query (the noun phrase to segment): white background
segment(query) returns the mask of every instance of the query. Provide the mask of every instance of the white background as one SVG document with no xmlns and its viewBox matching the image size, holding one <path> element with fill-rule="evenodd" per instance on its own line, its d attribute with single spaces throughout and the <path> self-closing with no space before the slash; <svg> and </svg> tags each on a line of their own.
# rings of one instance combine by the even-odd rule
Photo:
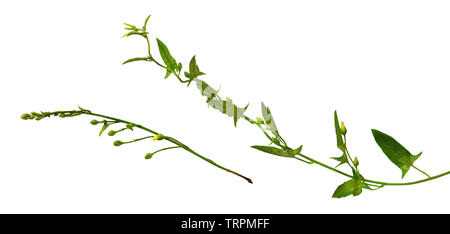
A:
<svg viewBox="0 0 450 234">
<path fill-rule="evenodd" d="M 348 178 L 318 166 L 262 153 L 248 147 L 268 143 L 259 130 L 242 120 L 235 129 L 231 119 L 208 107 L 193 84 L 188 89 L 172 77 L 163 81 L 164 71 L 153 64 L 139 62 L 122 66 L 124 59 L 146 55 L 146 43 L 139 37 L 122 38 L 124 21 L 141 27 L 147 15 L 152 14 L 149 25 L 153 54 L 157 55 L 155 36 L 165 42 L 175 58 L 186 66 L 194 53 L 201 70 L 208 74 L 203 79 L 216 88 L 221 87 L 222 97 L 230 97 L 240 106 L 251 105 L 246 113 L 252 117 L 260 116 L 260 102 L 264 101 L 271 109 L 280 132 L 292 147 L 304 144 L 304 153 L 331 165 L 336 165 L 329 157 L 340 155 L 334 139 L 333 110 L 347 125 L 350 152 L 359 157 L 361 172 L 366 178 L 394 182 L 418 180 L 425 177 L 413 169 L 401 180 L 401 171 L 386 158 L 373 140 L 370 129 L 375 128 L 392 135 L 414 154 L 424 152 L 415 165 L 433 175 L 450 170 L 448 88 L 450 53 L 450 3 L 446 1 L 148 1 L 1 1 L 0 6 L 0 98 L 1 102 L 0 167 L 0 213 L 450 213 L 450 176 L 412 186 L 388 187 L 372 192 L 366 190 L 358 197 L 331 199 L 334 189 Z M 19 120 L 24 112 L 76 109 L 78 105 L 93 111 L 133 121 L 176 138 L 208 157 L 253 179 L 253 185 L 231 174 L 218 169 L 182 150 L 165 151 L 146 161 L 143 156 L 167 144 L 149 141 L 118 147 L 111 146 L 113 141 L 145 136 L 143 132 L 125 133 L 113 138 L 106 135 L 98 137 L 99 126 L 90 126 L 88 117 L 46 119 L 39 122 Z"/>
</svg>

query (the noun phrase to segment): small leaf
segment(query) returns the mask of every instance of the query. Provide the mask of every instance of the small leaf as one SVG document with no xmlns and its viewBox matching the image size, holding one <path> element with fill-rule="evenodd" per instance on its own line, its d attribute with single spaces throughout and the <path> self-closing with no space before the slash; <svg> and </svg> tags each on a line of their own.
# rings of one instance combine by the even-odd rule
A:
<svg viewBox="0 0 450 234">
<path fill-rule="evenodd" d="M 347 163 L 347 158 L 345 154 L 341 155 L 343 156 L 337 157 L 332 157 L 330 158 L 336 160 L 340 163 L 334 168 L 336 168 L 341 165 L 345 163 Z"/>
<path fill-rule="evenodd" d="M 91 111 L 83 108 L 79 106 L 77 107 L 81 110 L 80 111 L 87 113 L 93 113 Z"/>
<path fill-rule="evenodd" d="M 204 73 L 200 71 L 198 65 L 197 65 L 195 56 L 193 56 L 190 61 L 189 66 L 189 74 L 190 74 L 189 78 L 194 79 L 201 75 L 205 75 Z"/>
<path fill-rule="evenodd" d="M 267 126 L 268 126 L 269 130 L 275 133 L 278 133 L 278 130 L 273 119 L 273 117 L 269 108 L 264 105 L 264 103 L 261 103 L 262 114 Z"/>
<path fill-rule="evenodd" d="M 145 33 L 146 31 L 146 29 L 148 21 L 151 15 L 149 15 L 146 19 L 144 25 L 142 29 Z"/>
<path fill-rule="evenodd" d="M 170 70 L 166 70 L 166 74 L 164 78 L 165 79 L 167 79 L 170 75 L 172 72 Z"/>
<path fill-rule="evenodd" d="M 334 114 L 334 118 L 335 128 L 337 140 L 337 147 L 343 151 L 345 150 L 345 146 L 343 141 L 341 129 L 338 118 L 337 113 L 335 110 Z"/>
<path fill-rule="evenodd" d="M 156 38 L 159 49 L 161 57 L 163 61 L 167 66 L 170 70 L 174 71 L 178 69 L 178 66 L 176 61 L 172 56 L 169 51 L 167 47 L 163 42 Z"/>
<path fill-rule="evenodd" d="M 177 71 L 180 72 L 181 71 L 183 66 L 181 62 L 179 62 L 177 66 Z"/>
<path fill-rule="evenodd" d="M 99 132 L 99 136 L 101 136 L 101 135 L 109 126 L 109 124 L 105 122 L 102 127 L 101 131 Z"/>
<path fill-rule="evenodd" d="M 139 61 L 148 61 L 148 57 L 135 57 L 137 58 L 133 58 L 129 59 L 122 63 L 122 65 L 132 62 Z"/>
<path fill-rule="evenodd" d="M 352 194 L 354 195 L 352 196 L 357 196 L 362 193 L 362 188 L 365 187 L 363 183 L 362 184 L 359 180 L 353 179 L 352 179 L 345 182 L 339 186 L 337 188 L 333 194 L 332 197 L 335 198 L 340 198 L 348 196 Z"/>
<path fill-rule="evenodd" d="M 261 146 L 255 145 L 250 147 L 264 152 L 267 153 L 279 156 L 286 157 L 293 157 L 296 155 L 296 151 L 289 150 L 287 151 L 274 147 L 268 146 Z M 300 149 L 301 151 L 301 148 Z"/>
<path fill-rule="evenodd" d="M 389 159 L 389 160 L 402 170 L 402 178 L 403 178 L 415 161 L 419 158 L 422 153 L 416 155 L 412 155 L 411 153 L 392 137 L 386 134 L 372 128 L 373 137 L 374 135 L 375 140 L 384 153 Z"/>
</svg>

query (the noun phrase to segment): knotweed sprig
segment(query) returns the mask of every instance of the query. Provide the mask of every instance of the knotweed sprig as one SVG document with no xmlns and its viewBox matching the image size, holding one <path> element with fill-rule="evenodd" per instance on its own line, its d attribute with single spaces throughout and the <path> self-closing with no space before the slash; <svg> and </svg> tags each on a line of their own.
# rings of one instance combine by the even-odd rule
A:
<svg viewBox="0 0 450 234">
<path fill-rule="evenodd" d="M 40 120 L 46 118 L 59 116 L 61 118 L 73 117 L 83 115 L 93 116 L 102 118 L 102 120 L 93 119 L 89 122 L 93 125 L 102 124 L 99 134 L 99 136 L 112 125 L 118 124 L 124 125 L 124 127 L 117 130 L 112 130 L 107 134 L 110 136 L 114 136 L 118 133 L 127 130 L 133 131 L 136 128 L 142 130 L 151 134 L 151 135 L 127 141 L 117 140 L 113 142 L 113 145 L 117 147 L 126 144 L 134 143 L 142 140 L 151 139 L 154 141 L 159 141 L 164 140 L 173 144 L 173 146 L 164 148 L 157 150 L 152 153 L 148 153 L 145 155 L 145 159 L 150 159 L 155 154 L 165 150 L 181 148 L 207 162 L 221 169 L 236 175 L 246 180 L 247 182 L 252 183 L 251 179 L 236 172 L 220 165 L 210 159 L 203 156 L 176 139 L 166 135 L 157 132 L 142 125 L 138 124 L 132 122 L 109 116 L 92 112 L 92 111 L 79 107 L 79 110 L 58 111 L 50 112 L 37 112 L 25 113 L 20 117 L 24 120 Z"/>
<path fill-rule="evenodd" d="M 127 60 L 122 64 L 138 61 L 144 61 L 153 63 L 164 69 L 166 73 L 164 77 L 166 79 L 173 74 L 180 83 L 187 83 L 187 87 L 193 82 L 195 82 L 202 95 L 206 97 L 207 104 L 217 110 L 233 118 L 235 127 L 238 120 L 242 118 L 251 124 L 257 126 L 269 140 L 269 144 L 263 146 L 259 145 L 251 146 L 253 148 L 263 152 L 282 157 L 295 159 L 308 164 L 316 164 L 340 174 L 350 179 L 337 187 L 332 196 L 336 198 L 345 197 L 349 195 L 358 196 L 364 189 L 371 190 L 375 190 L 387 186 L 411 185 L 428 181 L 450 174 L 450 170 L 435 176 L 430 176 L 425 172 L 417 168 L 413 163 L 420 157 L 421 153 L 414 155 L 412 154 L 392 137 L 372 128 L 372 134 L 382 151 L 388 158 L 393 163 L 402 170 L 402 179 L 411 167 L 424 174 L 426 178 L 421 180 L 403 183 L 399 183 L 385 182 L 367 179 L 363 177 L 358 167 L 360 163 L 358 158 L 350 155 L 347 145 L 347 129 L 344 123 L 339 121 L 336 110 L 334 113 L 334 121 L 337 146 L 341 153 L 339 157 L 330 157 L 338 162 L 338 166 L 333 167 L 312 158 L 302 153 L 303 145 L 293 148 L 289 147 L 287 143 L 282 137 L 279 132 L 269 108 L 262 102 L 261 107 L 262 117 L 257 117 L 255 121 L 244 114 L 247 109 L 248 105 L 242 108 L 236 106 L 230 98 L 222 99 L 218 93 L 219 91 L 214 89 L 204 81 L 198 78 L 206 73 L 201 72 L 197 64 L 196 56 L 192 57 L 189 63 L 189 71 L 183 72 L 185 79 L 180 76 L 183 67 L 182 63 L 176 61 L 165 44 L 160 39 L 156 38 L 156 42 L 158 46 L 159 52 L 162 62 L 157 61 L 151 52 L 150 46 L 149 33 L 147 27 L 150 16 L 145 19 L 144 27 L 140 28 L 129 24 L 125 24 L 128 31 L 124 36 L 125 37 L 136 35 L 143 37 L 147 43 L 147 55 L 144 57 L 138 57 Z M 338 169 L 340 165 L 345 165 L 351 174 Z"/>
</svg>

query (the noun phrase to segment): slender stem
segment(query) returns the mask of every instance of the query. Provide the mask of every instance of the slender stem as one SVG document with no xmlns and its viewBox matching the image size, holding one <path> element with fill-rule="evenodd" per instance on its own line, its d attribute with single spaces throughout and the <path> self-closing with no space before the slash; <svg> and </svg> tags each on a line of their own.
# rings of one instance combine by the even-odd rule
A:
<svg viewBox="0 0 450 234">
<path fill-rule="evenodd" d="M 413 165 L 411 165 L 411 166 L 420 172 L 424 174 L 428 177 L 430 177 L 427 173 L 421 170 L 415 166 Z"/>
<path fill-rule="evenodd" d="M 181 146 L 171 146 L 173 147 L 168 147 L 157 150 L 153 152 L 153 154 L 166 150 L 178 148 L 181 148 Z"/>
<path fill-rule="evenodd" d="M 146 40 L 148 48 L 148 55 L 151 59 L 152 57 L 150 50 L 150 44 L 149 39 L 147 35 L 148 34 L 144 34 L 144 36 L 143 36 Z"/>
<path fill-rule="evenodd" d="M 293 157 L 293 158 L 306 163 L 309 164 L 313 164 L 313 162 L 308 161 L 295 157 Z"/>
<path fill-rule="evenodd" d="M 390 186 L 394 186 L 409 185 L 416 184 L 436 179 L 446 175 L 450 174 L 450 170 L 446 172 L 442 173 L 435 176 L 432 176 L 426 179 L 419 180 L 410 182 L 399 183 L 391 182 L 385 182 L 367 179 L 364 179 L 365 182 L 373 183 L 385 186 L 389 185 Z M 307 156 L 303 154 L 298 155 L 314 163 L 326 168 L 343 175 L 350 178 L 353 178 L 353 176 L 337 169 L 320 162 Z"/>
<path fill-rule="evenodd" d="M 347 160 L 346 161 L 349 166 L 352 170 L 356 170 L 356 166 L 355 166 L 352 158 L 351 157 L 347 147 L 347 140 L 345 135 L 343 135 L 344 143 L 344 154 L 346 158 L 347 156 Z"/>
<path fill-rule="evenodd" d="M 155 136 L 147 136 L 145 137 L 144 137 L 132 140 L 131 141 L 123 142 L 121 143 L 128 144 L 126 143 L 131 143 L 139 141 L 153 137 Z"/>
<path fill-rule="evenodd" d="M 161 134 L 157 132 L 141 125 L 128 121 L 113 117 L 88 111 L 82 111 L 72 110 L 70 111 L 61 111 L 49 112 L 48 117 L 52 115 L 58 115 L 63 113 L 66 114 L 82 114 L 100 117 L 103 118 L 112 120 L 126 124 L 132 124 L 133 126 L 156 135 Z M 177 140 L 171 137 L 167 136 L 166 135 L 164 139 L 184 149 L 192 154 L 209 163 L 221 169 L 236 175 L 246 180 L 247 182 L 252 183 L 251 179 L 240 174 L 234 171 L 224 167 L 218 164 L 210 159 L 205 157 L 194 151 L 184 144 Z M 145 137 L 141 139 L 144 139 L 149 137 Z"/>
</svg>

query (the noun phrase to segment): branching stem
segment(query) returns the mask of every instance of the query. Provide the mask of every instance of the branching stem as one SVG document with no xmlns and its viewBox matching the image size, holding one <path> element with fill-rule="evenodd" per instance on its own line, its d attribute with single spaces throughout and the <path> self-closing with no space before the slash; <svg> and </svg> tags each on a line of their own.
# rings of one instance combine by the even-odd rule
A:
<svg viewBox="0 0 450 234">
<path fill-rule="evenodd" d="M 69 115 L 81 115 L 81 114 L 100 117 L 106 119 L 111 120 L 118 123 L 129 124 L 135 127 L 153 134 L 156 135 L 162 135 L 155 131 L 141 125 L 128 121 L 113 117 L 101 114 L 90 112 L 92 111 L 74 110 L 69 111 L 64 111 L 46 112 L 46 117 L 55 116 L 62 114 Z M 167 136 L 163 139 L 166 140 L 174 144 L 178 147 L 180 147 L 194 155 L 207 162 L 221 169 L 238 176 L 246 180 L 247 182 L 252 183 L 251 179 L 236 172 L 220 165 L 208 158 L 207 158 L 196 152 L 184 144 L 174 138 Z M 145 137 L 137 139 L 133 141 L 149 138 L 150 137 Z"/>
</svg>

